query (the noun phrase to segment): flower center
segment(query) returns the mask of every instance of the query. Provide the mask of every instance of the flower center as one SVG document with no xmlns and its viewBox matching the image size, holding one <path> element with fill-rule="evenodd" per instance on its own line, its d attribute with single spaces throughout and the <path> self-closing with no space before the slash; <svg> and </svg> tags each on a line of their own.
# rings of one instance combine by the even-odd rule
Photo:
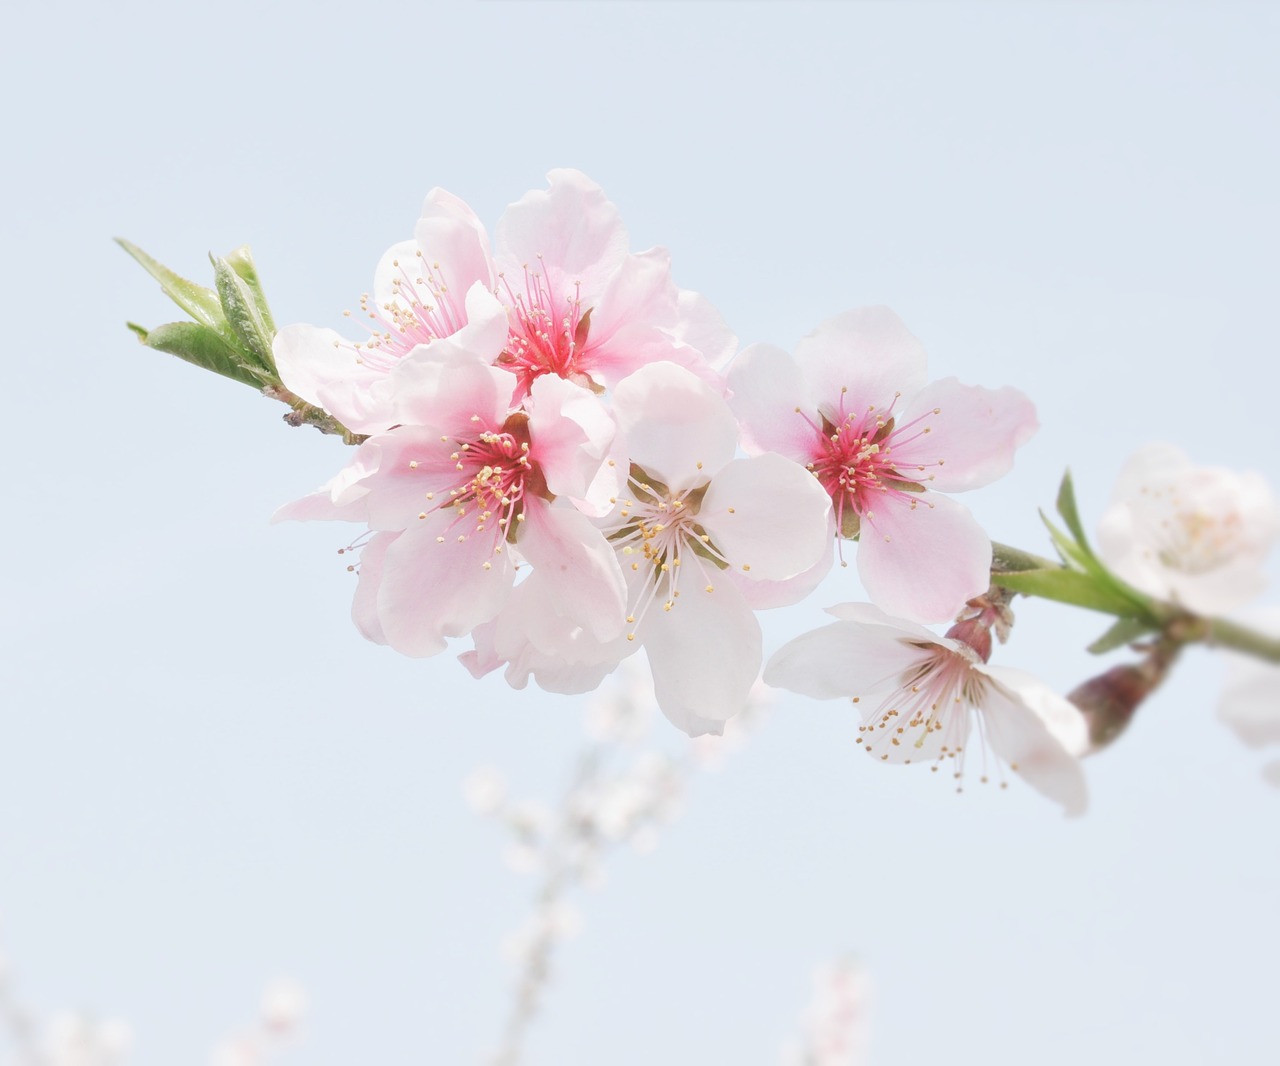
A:
<svg viewBox="0 0 1280 1066">
<path fill-rule="evenodd" d="M 879 501 L 890 495 L 909 501 L 911 506 L 916 506 L 931 476 L 921 477 L 931 465 L 942 465 L 942 460 L 929 464 L 912 466 L 907 474 L 901 471 L 894 452 L 932 431 L 924 422 L 941 411 L 936 408 L 903 425 L 898 425 L 892 411 L 899 396 L 884 410 L 872 405 L 863 410 L 848 410 L 846 389 L 842 389 L 837 409 L 830 417 L 820 411 L 820 423 L 799 411 L 815 433 L 808 467 L 832 499 L 840 536 L 850 539 L 858 537 L 862 517 L 872 512 Z"/>
<path fill-rule="evenodd" d="M 393 296 L 379 306 L 367 292 L 361 295 L 359 312 L 371 334 L 369 340 L 362 343 L 336 342 L 338 347 L 352 347 L 358 362 L 376 371 L 389 372 L 412 348 L 452 334 L 465 325 L 465 314 L 455 307 L 439 263 L 426 264 L 419 250 L 413 265 L 398 259 L 392 262 L 397 273 L 392 279 Z M 352 311 L 344 311 L 345 316 L 352 317 Z"/>
<path fill-rule="evenodd" d="M 1233 511 L 1219 516 L 1197 510 L 1175 510 L 1171 515 L 1161 520 L 1157 529 L 1158 555 L 1160 562 L 1167 567 L 1191 575 L 1197 575 L 1213 571 L 1229 563 L 1239 550 L 1243 527 L 1240 515 Z"/>
<path fill-rule="evenodd" d="M 449 535 L 461 543 L 471 536 L 487 536 L 494 541 L 494 554 L 501 554 L 504 542 L 515 543 L 529 496 L 551 499 L 542 471 L 531 457 L 527 415 L 517 413 L 510 416 L 499 431 L 485 431 L 472 438 L 441 438 L 442 443 L 453 443 L 456 449 L 448 456 L 458 476 L 441 501 L 437 499 L 442 493 L 428 491 L 425 497 L 434 505 L 417 516 L 425 520 L 429 514 L 449 509 L 454 516 L 445 532 L 435 538 L 443 544 Z M 420 463 L 411 460 L 410 469 L 418 469 Z"/>
<path fill-rule="evenodd" d="M 631 588 L 638 591 L 628 613 L 627 622 L 635 626 L 653 604 L 661 602 L 663 611 L 672 610 L 681 594 L 680 583 L 697 582 L 707 594 L 715 591 L 709 566 L 725 570 L 729 564 L 696 517 L 709 483 L 678 493 L 652 478 L 641 468 L 632 464 L 628 484 L 632 498 L 621 501 L 613 526 L 605 533 L 623 557 L 623 565 L 642 580 L 629 582 Z M 635 630 L 628 633 L 628 640 L 635 640 Z M 697 576 L 684 577 L 689 571 Z"/>
<path fill-rule="evenodd" d="M 587 340 L 591 309 L 582 312 L 579 287 L 575 282 L 573 298 L 558 299 L 552 295 L 543 273 L 530 271 L 526 265 L 523 292 L 513 288 L 504 274 L 499 274 L 508 304 L 509 335 L 507 344 L 495 364 L 513 372 L 518 380 L 518 396 L 527 394 L 534 380 L 545 374 L 553 374 L 594 390 L 594 384 L 584 368 L 583 352 Z"/>
</svg>

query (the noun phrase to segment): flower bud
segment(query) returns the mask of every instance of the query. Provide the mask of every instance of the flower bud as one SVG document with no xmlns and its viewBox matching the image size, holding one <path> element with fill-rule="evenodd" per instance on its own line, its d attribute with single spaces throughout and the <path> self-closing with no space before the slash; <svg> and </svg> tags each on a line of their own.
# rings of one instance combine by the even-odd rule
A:
<svg viewBox="0 0 1280 1066">
<path fill-rule="evenodd" d="M 1151 649 L 1147 657 L 1139 662 L 1117 666 L 1077 686 L 1066 698 L 1081 710 L 1089 724 L 1091 752 L 1095 752 L 1109 745 L 1126 729 L 1139 706 L 1163 681 L 1176 656 L 1176 651 L 1157 645 Z"/>
</svg>

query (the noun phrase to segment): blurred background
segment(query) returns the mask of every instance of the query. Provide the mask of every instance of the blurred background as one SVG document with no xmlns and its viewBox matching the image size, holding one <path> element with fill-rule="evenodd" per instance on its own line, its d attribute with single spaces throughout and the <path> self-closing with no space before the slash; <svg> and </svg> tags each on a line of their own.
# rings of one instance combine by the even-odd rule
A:
<svg viewBox="0 0 1280 1066">
<path fill-rule="evenodd" d="M 336 552 L 356 531 L 330 524 L 267 526 L 274 508 L 325 481 L 347 457 L 337 440 L 281 424 L 279 405 L 138 345 L 123 324 L 178 318 L 156 285 L 110 241 L 123 235 L 195 281 L 211 277 L 206 255 L 250 241 L 278 321 L 341 327 L 386 246 L 409 236 L 426 191 L 438 184 L 465 198 L 488 224 L 554 166 L 582 168 L 619 204 L 635 249 L 668 246 L 679 283 L 711 297 L 743 341 L 789 346 L 824 319 L 856 304 L 889 303 L 928 347 L 933 375 L 1022 388 L 1037 401 L 1043 426 L 1008 479 L 964 498 L 995 539 L 1045 552 L 1040 519 L 1069 463 L 1089 525 L 1101 514 L 1120 463 L 1144 440 L 1172 440 L 1201 462 L 1261 470 L 1277 484 L 1280 15 L 1267 3 L 546 3 L 167 5 L 20 4 L 0 41 L 4 165 L 0 285 L 11 313 L 3 382 L 8 480 L 0 539 L 0 939 L 25 1001 L 128 1019 L 138 1066 L 201 1062 L 274 977 L 292 977 L 309 995 L 305 1031 L 289 1063 L 475 1063 L 496 1044 L 516 976 L 501 947 L 527 917 L 535 883 L 503 864 L 504 835 L 467 808 L 460 785 L 477 765 L 498 767 L 515 793 L 557 801 L 583 742 L 583 701 L 472 680 L 451 655 L 415 662 L 363 641 L 348 620 L 353 581 Z M 1280 947 L 1280 795 L 1260 781 L 1260 760 L 1213 719 L 1222 664 L 1195 652 L 1113 748 L 1090 761 L 1091 812 L 1072 821 L 1021 783 L 954 794 L 942 775 L 874 765 L 857 748 L 851 707 L 787 696 L 724 769 L 692 780 L 685 813 L 650 855 L 617 854 L 557 959 L 545 1013 L 529 1036 L 528 1064 L 774 1063 L 809 995 L 811 970 L 848 950 L 875 984 L 871 1063 L 1273 1063 L 1275 959 Z M 1107 665 L 1082 651 L 1106 619 L 1033 602 L 996 661 L 1032 670 L 1063 691 Z M 863 595 L 848 569 L 802 605 L 764 616 L 767 651 L 823 620 L 820 607 Z"/>
</svg>

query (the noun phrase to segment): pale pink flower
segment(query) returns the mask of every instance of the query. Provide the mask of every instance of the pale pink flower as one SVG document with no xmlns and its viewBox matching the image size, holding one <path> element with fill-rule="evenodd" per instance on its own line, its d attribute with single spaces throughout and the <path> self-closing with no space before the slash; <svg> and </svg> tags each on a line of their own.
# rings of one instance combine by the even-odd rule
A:
<svg viewBox="0 0 1280 1066">
<path fill-rule="evenodd" d="M 851 698 L 862 716 L 858 740 L 876 760 L 887 763 L 949 765 L 959 781 L 972 757 L 969 736 L 978 728 L 983 782 L 991 772 L 985 764 L 986 749 L 1045 796 L 1061 804 L 1069 815 L 1083 812 L 1086 804 L 1085 783 L 1078 759 L 1088 747 L 1088 728 L 1079 710 L 1033 677 L 1020 671 L 986 665 L 972 648 L 958 640 L 938 636 L 916 624 L 892 618 L 869 604 L 842 604 L 827 610 L 841 620 L 803 635 L 783 646 L 766 665 L 763 679 L 769 684 L 820 699 Z"/>
<path fill-rule="evenodd" d="M 607 640 L 621 633 L 625 589 L 613 551 L 587 516 L 606 512 L 617 487 L 614 423 L 594 395 L 555 376 L 535 381 L 525 410 L 511 411 L 508 373 L 468 359 L 439 359 L 433 355 L 402 364 L 393 409 L 399 425 L 362 443 L 350 465 L 322 490 L 280 510 L 276 518 L 357 520 L 366 522 L 373 535 L 362 547 L 353 616 L 365 636 L 410 655 L 427 656 L 445 649 L 447 637 L 463 635 L 496 615 L 511 594 L 517 563 L 513 555 L 556 575 L 556 596 L 540 606 Z"/>
<path fill-rule="evenodd" d="M 1010 470 L 1015 452 L 1038 428 L 1032 404 L 1019 391 L 966 386 L 951 378 L 927 384 L 924 348 L 892 311 L 881 307 L 852 310 L 827 321 L 797 345 L 795 357 L 771 345 L 755 344 L 738 356 L 729 373 L 732 406 L 741 420 L 744 445 L 749 452 L 775 451 L 807 467 L 832 499 L 836 536 L 859 537 L 857 562 L 860 579 L 875 602 L 891 613 L 920 621 L 941 621 L 953 617 L 966 601 L 988 589 L 991 541 L 965 508 L 939 493 L 969 490 L 993 481 Z"/>
<path fill-rule="evenodd" d="M 388 428 L 397 367 L 448 339 L 451 349 L 512 372 L 517 402 L 540 376 L 553 375 L 590 389 L 605 389 L 649 361 L 674 360 L 714 378 L 712 367 L 730 357 L 737 342 L 708 301 L 673 284 L 668 253 L 657 248 L 633 255 L 619 213 L 600 188 L 576 170 L 552 170 L 548 190 L 534 190 L 510 206 L 498 224 L 493 253 L 483 226 L 465 202 L 439 188 L 429 192 L 413 240 L 394 245 L 378 264 L 373 294 L 362 297 L 358 318 L 370 331 L 366 340 L 350 341 L 329 330 L 299 324 L 280 331 L 272 348 L 283 382 L 300 397 L 324 408 L 357 433 L 375 433 Z"/>
<path fill-rule="evenodd" d="M 601 522 L 621 561 L 628 588 L 627 634 L 608 643 L 565 626 L 549 630 L 517 595 L 495 623 L 474 633 L 477 649 L 463 659 L 476 674 L 508 664 L 507 679 L 520 688 L 532 673 L 542 687 L 557 691 L 584 691 L 594 686 L 624 657 L 643 645 L 652 670 L 657 702 L 669 719 L 691 735 L 721 732 L 725 722 L 744 707 L 761 663 L 761 631 L 741 586 L 757 581 L 782 582 L 810 569 L 827 549 L 829 501 L 814 480 L 799 466 L 774 454 L 734 460 L 737 433 L 732 411 L 714 389 L 684 368 L 670 363 L 648 365 L 622 381 L 614 391 L 614 409 L 631 455 L 630 477 L 611 514 Z"/>
<path fill-rule="evenodd" d="M 871 984 L 864 968 L 850 960 L 840 960 L 817 969 L 813 978 L 813 996 L 802 1017 L 803 1037 L 799 1045 L 784 1049 L 782 1066 L 863 1066 L 867 1061 L 869 1034 L 869 1003 L 871 996 Z"/>
<path fill-rule="evenodd" d="M 1144 592 L 1203 615 L 1218 616 L 1246 604 L 1265 588 L 1264 562 L 1280 532 L 1280 506 L 1261 474 L 1193 465 L 1184 453 L 1170 444 L 1154 443 L 1142 448 L 1125 464 L 1098 528 L 1098 554 L 1118 577 Z"/>
</svg>

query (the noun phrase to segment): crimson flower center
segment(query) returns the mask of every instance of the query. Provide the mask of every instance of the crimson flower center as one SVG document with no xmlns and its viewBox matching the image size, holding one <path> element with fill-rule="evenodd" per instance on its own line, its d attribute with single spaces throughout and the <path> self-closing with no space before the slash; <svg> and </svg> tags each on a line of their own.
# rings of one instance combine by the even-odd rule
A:
<svg viewBox="0 0 1280 1066">
<path fill-rule="evenodd" d="M 589 327 L 590 309 L 582 311 L 579 286 L 575 283 L 573 296 L 558 298 L 552 294 L 543 274 L 526 269 L 523 290 L 514 288 L 503 273 L 499 275 L 507 297 L 509 328 L 508 343 L 495 362 L 516 375 L 520 394 L 527 394 L 534 380 L 546 374 L 553 374 L 589 388 L 594 386 L 585 368 L 584 350 Z"/>
</svg>

